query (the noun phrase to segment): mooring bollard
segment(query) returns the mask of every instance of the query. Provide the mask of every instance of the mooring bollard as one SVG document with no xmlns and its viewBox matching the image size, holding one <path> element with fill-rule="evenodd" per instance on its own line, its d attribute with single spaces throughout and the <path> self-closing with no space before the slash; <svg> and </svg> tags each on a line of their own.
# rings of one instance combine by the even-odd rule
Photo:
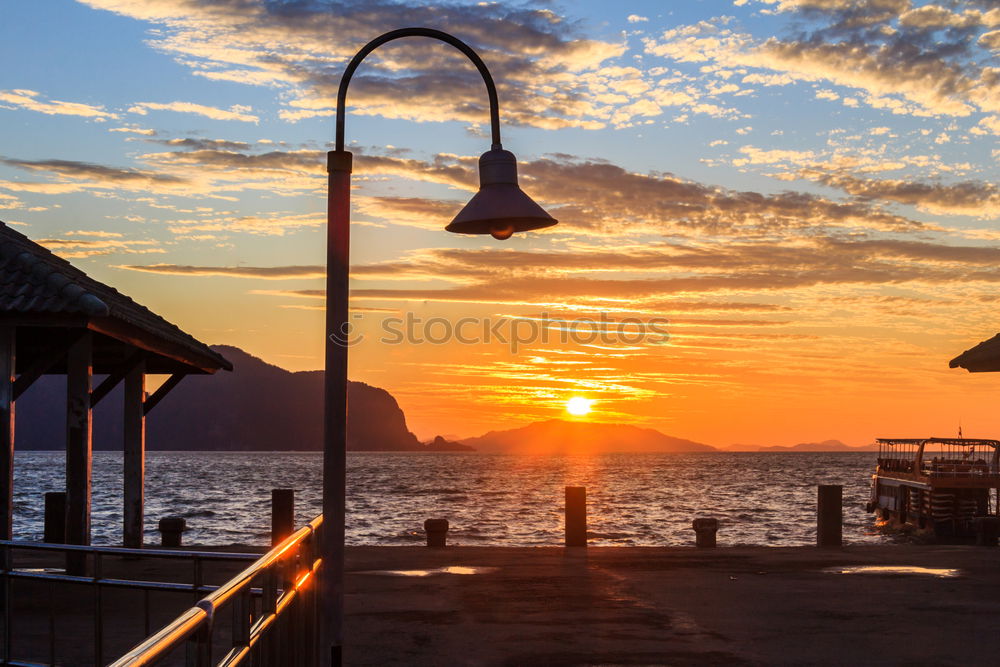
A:
<svg viewBox="0 0 1000 667">
<path fill-rule="evenodd" d="M 159 520 L 158 527 L 161 534 L 161 545 L 164 547 L 180 547 L 182 543 L 182 534 L 186 529 L 186 522 L 184 518 L 180 517 L 164 517 Z"/>
<path fill-rule="evenodd" d="M 718 520 L 714 518 L 695 518 L 692 523 L 692 527 L 696 534 L 696 546 L 700 548 L 716 548 L 717 540 Z"/>
<path fill-rule="evenodd" d="M 446 547 L 447 535 L 449 527 L 449 522 L 445 519 L 427 519 L 424 523 L 424 527 L 426 535 L 427 547 Z"/>
<path fill-rule="evenodd" d="M 587 547 L 587 541 L 586 487 L 575 487 L 567 486 L 565 490 L 565 547 Z"/>
<path fill-rule="evenodd" d="M 985 546 L 996 547 L 998 544 L 998 537 L 1000 537 L 1000 518 L 989 516 L 981 516 L 974 519 L 976 534 L 976 544 L 979 546 Z"/>
<path fill-rule="evenodd" d="M 271 545 L 275 546 L 294 533 L 294 489 L 272 489 Z"/>
<path fill-rule="evenodd" d="M 44 497 L 44 543 L 64 544 L 66 533 L 66 492 L 45 492 Z"/>
<path fill-rule="evenodd" d="M 822 547 L 842 547 L 842 525 L 843 521 L 842 500 L 842 485 L 819 485 L 817 499 L 817 546 Z"/>
</svg>

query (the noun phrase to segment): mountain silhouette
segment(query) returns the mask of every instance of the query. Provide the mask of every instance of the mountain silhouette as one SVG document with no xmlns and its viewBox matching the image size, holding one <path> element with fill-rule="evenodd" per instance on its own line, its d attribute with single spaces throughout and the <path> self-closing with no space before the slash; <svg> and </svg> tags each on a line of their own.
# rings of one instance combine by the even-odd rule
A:
<svg viewBox="0 0 1000 667">
<path fill-rule="evenodd" d="M 548 455 L 555 454 L 649 452 L 706 452 L 717 451 L 712 446 L 666 435 L 656 430 L 628 425 L 569 421 L 553 419 L 529 424 L 523 427 L 501 431 L 491 431 L 479 437 L 463 439 L 463 443 L 481 452 Z"/>
<path fill-rule="evenodd" d="M 317 451 L 322 449 L 323 371 L 291 372 L 267 363 L 233 346 L 217 345 L 211 347 L 234 363 L 234 371 L 188 376 L 163 399 L 147 417 L 147 450 L 267 451 Z M 348 449 L 356 451 L 436 451 L 434 446 L 424 446 L 407 428 L 405 416 L 393 396 L 383 389 L 352 381 L 348 387 Z M 16 403 L 16 448 L 28 450 L 65 448 L 65 375 L 41 377 Z M 111 450 L 122 448 L 122 389 L 120 385 L 94 408 L 93 448 Z M 442 443 L 442 450 L 455 451 L 454 443 Z"/>
<path fill-rule="evenodd" d="M 736 444 L 721 448 L 725 451 L 752 452 L 859 452 L 876 451 L 876 447 L 872 445 L 850 446 L 837 439 L 831 439 L 820 442 L 802 443 L 789 446 L 769 446 Z"/>
</svg>

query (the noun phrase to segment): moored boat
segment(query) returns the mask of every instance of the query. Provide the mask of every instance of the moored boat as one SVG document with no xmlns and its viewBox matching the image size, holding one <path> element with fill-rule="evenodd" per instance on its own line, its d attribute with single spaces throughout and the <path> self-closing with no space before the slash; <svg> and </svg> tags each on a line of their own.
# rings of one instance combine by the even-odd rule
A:
<svg viewBox="0 0 1000 667">
<path fill-rule="evenodd" d="M 987 517 L 997 517 L 1000 504 L 1000 441 L 963 438 L 927 438 L 923 439 L 878 439 L 879 450 L 877 467 L 872 479 L 871 497 L 866 509 L 877 514 L 879 518 L 896 524 L 909 525 L 932 533 L 938 538 L 967 538 L 977 535 L 977 524 Z"/>
</svg>

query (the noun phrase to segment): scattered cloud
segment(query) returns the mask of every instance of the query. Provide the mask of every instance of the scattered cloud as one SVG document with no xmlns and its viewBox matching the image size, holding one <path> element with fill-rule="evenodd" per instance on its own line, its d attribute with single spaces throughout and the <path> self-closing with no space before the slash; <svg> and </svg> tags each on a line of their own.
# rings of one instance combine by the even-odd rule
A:
<svg viewBox="0 0 1000 667">
<path fill-rule="evenodd" d="M 379 35 L 390 25 L 433 25 L 460 36 L 480 52 L 499 85 L 505 122 L 547 128 L 574 127 L 597 128 L 606 125 L 616 105 L 597 103 L 588 75 L 626 51 L 622 43 L 589 39 L 579 33 L 577 26 L 546 8 L 531 8 L 503 3 L 449 4 L 446 8 L 387 0 L 371 0 L 339 3 L 335 12 L 327 1 L 313 0 L 291 3 L 185 0 L 160 0 L 138 4 L 124 0 L 83 0 L 87 5 L 146 21 L 158 27 L 151 44 L 190 68 L 196 76 L 283 89 L 281 117 L 289 121 L 332 114 L 340 72 L 348 59 L 362 46 L 356 35 Z M 427 39 L 409 39 L 383 47 L 364 63 L 351 87 L 348 103 L 354 114 L 371 114 L 422 121 L 457 120 L 480 126 L 487 121 L 486 100 L 479 75 L 452 47 Z"/>
<path fill-rule="evenodd" d="M 127 110 L 138 115 L 147 115 L 149 111 L 168 111 L 200 115 L 209 119 L 225 121 L 237 121 L 259 123 L 259 117 L 250 113 L 253 109 L 246 105 L 233 105 L 228 110 L 196 103 L 175 101 L 168 103 L 160 103 L 148 102 L 136 103 Z"/>
<path fill-rule="evenodd" d="M 38 239 L 37 242 L 63 258 L 80 258 L 118 254 L 161 254 L 166 251 L 159 246 L 158 242 L 151 240 L 125 240 L 121 238 L 121 234 L 115 234 L 103 232 L 70 232 L 66 236 L 77 236 L 81 235 L 95 237 L 90 239 L 70 238 L 48 238 Z"/>
<path fill-rule="evenodd" d="M 273 280 L 299 279 L 310 278 L 321 278 L 326 276 L 325 266 L 283 266 L 265 267 L 243 266 L 196 266 L 159 263 L 148 265 L 113 265 L 114 268 L 165 275 L 188 276 L 216 276 Z"/>
<path fill-rule="evenodd" d="M 41 99 L 41 93 L 35 91 L 22 89 L 0 90 L 0 108 L 15 109 L 23 109 L 49 115 L 59 115 L 78 116 L 100 120 L 117 119 L 117 114 L 107 111 L 103 105 L 92 105 L 83 103 Z"/>
<path fill-rule="evenodd" d="M 719 22 L 703 22 L 667 30 L 658 38 L 645 39 L 647 53 L 681 62 L 703 62 L 726 68 L 754 69 L 743 80 L 762 83 L 792 80 L 801 82 L 832 84 L 863 93 L 861 97 L 850 97 L 844 102 L 850 105 L 864 104 L 901 114 L 963 116 L 1000 111 L 1000 80 L 996 68 L 988 66 L 974 51 L 978 48 L 991 48 L 994 38 L 979 32 L 993 24 L 1000 12 L 970 9 L 960 14 L 933 4 L 910 10 L 909 0 L 886 0 L 868 3 L 834 0 L 780 1 L 779 11 L 801 11 L 816 22 L 811 30 L 791 39 L 772 37 L 762 41 Z M 823 88 L 816 93 L 818 98 L 837 99 L 839 93 Z"/>
</svg>

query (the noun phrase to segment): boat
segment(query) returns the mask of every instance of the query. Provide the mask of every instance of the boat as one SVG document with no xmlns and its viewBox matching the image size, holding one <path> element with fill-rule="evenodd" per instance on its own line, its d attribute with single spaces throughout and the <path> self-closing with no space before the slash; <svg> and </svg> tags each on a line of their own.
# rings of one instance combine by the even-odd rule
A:
<svg viewBox="0 0 1000 667">
<path fill-rule="evenodd" d="M 865 509 L 887 523 L 913 527 L 943 539 L 976 537 L 985 517 L 993 517 L 990 524 L 995 525 L 1000 505 L 1000 440 L 960 438 L 927 438 L 923 439 L 877 439 L 879 449 L 877 467 L 872 479 L 871 496 Z"/>
</svg>

